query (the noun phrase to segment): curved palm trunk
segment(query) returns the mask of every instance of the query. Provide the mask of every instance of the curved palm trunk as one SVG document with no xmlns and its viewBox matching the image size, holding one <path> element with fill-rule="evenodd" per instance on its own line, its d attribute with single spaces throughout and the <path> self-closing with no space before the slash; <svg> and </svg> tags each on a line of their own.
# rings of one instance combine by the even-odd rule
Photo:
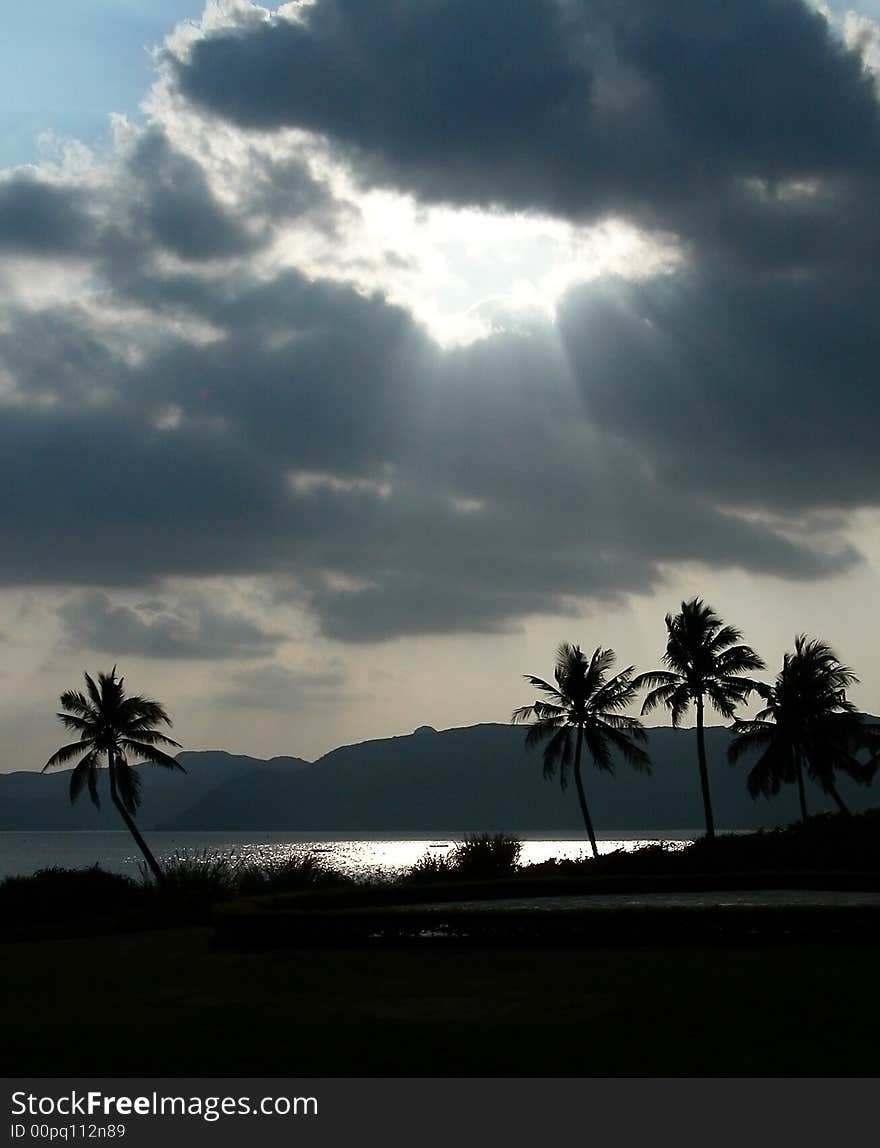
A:
<svg viewBox="0 0 880 1148">
<path fill-rule="evenodd" d="M 800 807 L 802 820 L 805 824 L 808 818 L 803 771 L 803 764 L 801 752 L 796 750 L 795 753 L 795 764 L 798 793 Z"/>
<path fill-rule="evenodd" d="M 714 840 L 715 835 L 714 820 L 710 794 L 703 721 L 704 714 L 702 694 L 698 694 L 696 707 L 697 727 L 697 742 L 699 769 L 707 837 Z"/>
<path fill-rule="evenodd" d="M 851 819 L 852 815 L 850 810 L 846 805 L 840 795 L 833 781 L 829 780 L 826 787 L 828 792 L 832 797 L 842 814 Z"/>
<path fill-rule="evenodd" d="M 116 782 L 115 759 L 112 751 L 108 751 L 108 758 L 111 798 L 119 813 L 143 855 L 158 885 L 163 883 L 164 875 L 162 870 L 137 827 L 133 819 L 119 797 Z"/>
<path fill-rule="evenodd" d="M 595 835 L 587 804 L 581 776 L 581 764 L 583 733 L 583 726 L 579 723 L 577 729 L 574 769 L 575 782 L 584 823 L 588 834 L 594 859 L 599 856 Z"/>
</svg>

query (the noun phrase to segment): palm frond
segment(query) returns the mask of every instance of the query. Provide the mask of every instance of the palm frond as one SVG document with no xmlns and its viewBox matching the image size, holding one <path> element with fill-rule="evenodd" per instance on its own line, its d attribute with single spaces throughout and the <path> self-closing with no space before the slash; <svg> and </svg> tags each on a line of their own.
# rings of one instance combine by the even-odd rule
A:
<svg viewBox="0 0 880 1148">
<path fill-rule="evenodd" d="M 139 741 L 127 738 L 121 738 L 118 743 L 123 749 L 141 759 L 144 763 L 160 765 L 167 768 L 186 772 L 176 759 L 163 752 L 153 745 L 143 741 Z"/>
<path fill-rule="evenodd" d="M 708 651 L 718 657 L 722 657 L 725 652 L 730 652 L 727 647 L 735 647 L 735 643 L 741 642 L 742 634 L 738 628 L 725 624 L 712 633 L 711 629 L 707 634 L 705 644 Z M 742 650 L 749 650 L 749 647 L 743 646 Z"/>
<path fill-rule="evenodd" d="M 777 736 L 776 726 L 767 722 L 759 720 L 737 720 L 730 729 L 734 736 L 727 748 L 727 756 L 730 764 L 735 764 L 745 754 L 773 743 Z"/>
<path fill-rule="evenodd" d="M 794 782 L 796 776 L 794 766 L 790 756 L 786 755 L 778 745 L 770 743 L 747 776 L 747 788 L 752 799 L 761 796 L 770 797 L 778 794 L 783 784 Z"/>
<path fill-rule="evenodd" d="M 633 679 L 634 666 L 630 666 L 625 669 L 606 682 L 596 690 L 593 696 L 592 703 L 596 710 L 623 709 L 633 702 L 638 692 Z"/>
<path fill-rule="evenodd" d="M 555 775 L 557 768 L 559 769 L 560 783 L 561 788 L 565 789 L 567 785 L 567 776 L 572 757 L 571 734 L 570 728 L 564 726 L 554 730 L 550 740 L 545 748 L 543 756 L 543 777 L 548 780 Z"/>
<path fill-rule="evenodd" d="M 641 709 L 642 716 L 648 714 L 659 706 L 672 707 L 674 697 L 681 687 L 680 680 L 670 674 L 670 680 L 663 684 L 659 685 L 648 693 L 644 699 Z"/>
<path fill-rule="evenodd" d="M 164 707 L 159 703 L 153 700 L 138 696 L 131 696 L 121 701 L 118 708 L 118 719 L 121 724 L 141 724 L 149 726 L 164 724 L 171 727 L 172 723 Z"/>
<path fill-rule="evenodd" d="M 659 670 L 643 672 L 633 679 L 633 684 L 636 689 L 642 689 L 646 688 L 653 689 L 664 685 L 677 684 L 680 680 L 680 675 L 671 671 Z"/>
<path fill-rule="evenodd" d="M 565 724 L 564 720 L 544 720 L 540 721 L 536 721 L 527 731 L 524 744 L 527 749 L 531 749 L 541 744 L 553 735 L 558 729 L 563 728 Z"/>
<path fill-rule="evenodd" d="M 102 691 L 89 674 L 85 671 L 84 676 L 88 694 L 94 707 L 99 710 L 105 708 L 105 699 Z M 99 680 L 103 686 L 106 677 L 105 674 L 99 674 Z"/>
<path fill-rule="evenodd" d="M 649 754 L 633 743 L 633 737 L 645 740 L 644 730 L 630 727 L 621 728 L 605 721 L 601 732 L 613 748 L 617 750 L 627 763 L 631 765 L 640 772 L 650 772 L 651 763 Z M 609 715 L 615 719 L 619 715 Z"/>
<path fill-rule="evenodd" d="M 41 772 L 67 764 L 72 760 L 89 751 L 93 745 L 93 739 L 87 738 L 61 747 L 53 754 L 42 768 Z"/>
<path fill-rule="evenodd" d="M 597 647 L 591 656 L 584 675 L 585 689 L 586 694 L 593 694 L 605 684 L 607 675 L 616 660 L 616 656 L 613 650 L 601 647 Z"/>
<path fill-rule="evenodd" d="M 716 711 L 726 718 L 733 719 L 735 712 L 736 705 L 741 703 L 742 699 L 737 693 L 721 688 L 715 682 L 706 682 L 705 696 Z"/>
<path fill-rule="evenodd" d="M 114 768 L 117 791 L 120 801 L 131 816 L 135 815 L 140 804 L 141 798 L 141 779 L 136 769 L 132 768 L 125 760 L 117 763 Z"/>
<path fill-rule="evenodd" d="M 672 723 L 673 727 L 678 728 L 680 725 L 692 703 L 693 699 L 690 687 L 687 683 L 682 683 L 675 691 L 669 703 Z"/>
<path fill-rule="evenodd" d="M 100 803 L 97 784 L 98 753 L 94 750 L 83 758 L 72 772 L 70 782 L 69 793 L 71 804 L 77 800 L 83 788 L 87 786 L 93 803 L 99 809 Z"/>
<path fill-rule="evenodd" d="M 97 716 L 97 710 L 86 698 L 80 691 L 69 690 L 61 694 L 60 699 L 60 704 L 63 709 L 69 711 L 73 714 L 87 718 L 93 718 Z"/>
<path fill-rule="evenodd" d="M 64 726 L 68 729 L 78 731 L 84 734 L 89 734 L 95 730 L 97 723 L 94 718 L 88 718 L 66 713 L 58 713 L 57 716 Z"/>
<path fill-rule="evenodd" d="M 605 731 L 596 725 L 592 725 L 584 730 L 584 743 L 595 765 L 600 771 L 614 773 L 614 767 L 608 745 L 609 738 Z"/>
<path fill-rule="evenodd" d="M 643 742 L 647 741 L 647 734 L 640 720 L 636 718 L 611 712 L 603 712 L 596 715 L 599 724 L 621 733 L 637 741 Z"/>
<path fill-rule="evenodd" d="M 180 749 L 180 743 L 164 734 L 139 725 L 125 726 L 124 732 L 125 736 L 152 745 L 162 745 Z"/>
<path fill-rule="evenodd" d="M 555 698 L 560 701 L 564 699 L 564 694 L 558 689 L 540 678 L 529 675 L 524 675 L 527 681 L 534 687 L 551 697 Z"/>
<path fill-rule="evenodd" d="M 748 645 L 739 645 L 718 653 L 714 661 L 714 674 L 719 677 L 728 677 L 766 668 L 765 661 Z"/>
</svg>

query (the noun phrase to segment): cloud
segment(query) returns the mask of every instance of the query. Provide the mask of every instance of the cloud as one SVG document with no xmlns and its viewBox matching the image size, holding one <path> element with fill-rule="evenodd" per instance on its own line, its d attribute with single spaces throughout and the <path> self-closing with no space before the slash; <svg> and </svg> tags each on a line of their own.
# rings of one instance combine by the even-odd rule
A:
<svg viewBox="0 0 880 1148">
<path fill-rule="evenodd" d="M 45 395 L 43 358 L 31 378 L 20 360 L 16 372 L 24 396 L 43 396 L 8 409 L 0 431 L 0 489 L 7 492 L 0 516 L 0 578 L 6 581 L 110 586 L 173 577 L 246 574 L 286 580 L 292 597 L 313 612 L 326 635 L 365 642 L 402 633 L 507 630 L 526 614 L 572 610 L 575 600 L 649 591 L 661 581 L 663 564 L 692 561 L 795 578 L 821 577 L 852 564 L 857 555 L 837 537 L 810 540 L 732 512 L 790 505 L 800 480 L 806 485 L 802 505 L 814 498 L 822 461 L 799 479 L 804 445 L 797 436 L 752 448 L 749 479 L 731 481 L 739 423 L 710 432 L 735 399 L 719 387 L 699 393 L 708 366 L 731 351 L 721 330 L 701 354 L 699 340 L 658 332 L 666 360 L 651 341 L 637 307 L 592 316 L 599 302 L 573 294 L 563 313 L 563 345 L 549 327 L 522 334 L 502 332 L 466 348 L 443 351 L 424 336 L 403 310 L 338 284 L 308 283 L 290 273 L 230 297 L 230 284 L 198 284 L 190 299 L 192 316 L 221 326 L 224 337 L 201 345 L 172 335 L 130 366 L 108 352 L 89 379 L 103 397 L 88 405 L 73 382 Z M 849 491 L 837 491 L 855 503 L 876 497 L 873 457 L 865 454 Z M 684 468 L 713 457 L 734 459 L 721 476 L 709 466 L 698 482 Z M 86 319 L 67 318 L 87 348 L 94 337 Z M 761 482 L 789 471 L 787 487 Z M 668 324 L 686 319 L 672 308 Z"/>
<path fill-rule="evenodd" d="M 324 664 L 312 664 L 297 668 L 270 663 L 228 672 L 222 677 L 223 686 L 218 698 L 219 704 L 249 709 L 279 709 L 288 712 L 297 712 L 323 706 L 337 706 L 355 696 L 348 690 L 346 675 L 342 667 L 332 660 Z"/>
<path fill-rule="evenodd" d="M 85 269 L 37 302 L 11 293 L 0 314 L 0 584 L 78 588 L 59 609 L 66 640 L 103 651 L 175 658 L 270 658 L 280 643 L 272 608 L 304 610 L 324 637 L 369 643 L 407 634 L 510 631 L 528 617 L 651 592 L 682 562 L 791 580 L 826 579 L 861 560 L 848 535 L 851 511 L 877 504 L 878 339 L 872 305 L 877 102 L 869 77 L 819 16 L 797 3 L 749 0 L 729 13 L 691 1 L 660 17 L 650 5 L 532 1 L 510 8 L 438 0 L 418 5 L 319 0 L 294 20 L 238 4 L 231 23 L 217 9 L 165 56 L 145 126 L 119 125 L 112 154 L 59 182 L 14 173 L 0 184 L 0 239 L 65 266 L 74 250 Z M 385 291 L 355 281 L 360 213 L 377 205 L 350 192 L 340 156 L 367 182 L 387 183 L 426 200 L 539 210 L 576 220 L 616 216 L 671 230 L 682 258 L 626 279 L 605 275 L 567 290 L 554 313 L 511 322 L 500 306 L 492 333 L 465 346 L 440 346 L 416 319 L 396 276 L 409 274 L 381 251 Z M 255 579 L 272 597 L 261 616 L 204 596 L 203 579 Z"/>
<path fill-rule="evenodd" d="M 566 355 L 551 333 L 500 334 L 467 348 L 444 352 L 423 335 L 403 310 L 336 284 L 312 283 L 289 274 L 228 299 L 229 285 L 198 287 L 192 314 L 222 325 L 225 338 L 202 345 L 172 336 L 132 367 L 108 354 L 88 379 L 104 396 L 89 407 L 77 386 L 59 386 L 50 399 L 9 409 L 1 430 L 3 489 L 9 492 L 0 522 L 4 544 L 0 575 L 7 580 L 111 585 L 171 576 L 248 573 L 291 577 L 329 634 L 365 640 L 401 632 L 505 628 L 523 614 L 564 608 L 567 599 L 645 591 L 659 582 L 659 563 L 687 559 L 794 576 L 820 576 L 853 560 L 852 554 L 796 542 L 759 523 L 733 518 L 723 509 L 730 493 L 713 487 L 659 489 L 637 413 L 645 394 L 615 386 L 622 412 L 611 427 L 620 441 L 602 441 L 581 401 L 592 367 L 612 370 L 592 344 L 582 367 L 574 345 Z M 645 378 L 640 345 L 627 328 L 615 345 L 633 356 L 632 379 Z M 32 380 L 20 360 L 16 373 L 25 396 L 42 386 L 43 358 Z M 87 348 L 95 334 L 67 317 Z M 159 415 L 173 402 L 177 418 L 165 423 Z"/>
<path fill-rule="evenodd" d="M 872 200 L 865 187 L 853 190 L 853 178 L 875 188 L 880 154 L 876 97 L 858 50 L 847 50 L 822 15 L 796 0 L 750 0 L 727 9 L 695 0 L 662 10 L 647 0 L 609 4 L 602 0 L 524 0 L 513 13 L 508 4 L 442 0 L 419 5 L 351 0 L 319 0 L 285 18 L 215 27 L 166 59 L 185 98 L 249 131 L 302 129 L 327 139 L 365 183 L 403 189 L 427 202 L 493 206 L 587 219 L 621 216 L 753 258 L 768 256 L 760 232 L 778 217 L 777 196 L 806 181 L 821 181 L 824 193 L 815 204 L 801 204 L 802 233 L 834 222 L 824 196 L 846 205 L 855 198 L 864 217 Z M 765 200 L 751 195 L 755 183 L 770 189 Z"/>
<path fill-rule="evenodd" d="M 213 603 L 209 594 L 171 604 L 163 600 L 140 601 L 130 606 L 115 602 L 104 592 L 92 591 L 73 596 L 58 609 L 58 616 L 63 628 L 65 645 L 74 650 L 85 648 L 114 655 L 132 655 L 140 657 L 182 659 L 246 659 L 263 657 L 273 652 L 283 639 L 281 635 L 264 630 L 253 620 L 240 612 Z"/>
<path fill-rule="evenodd" d="M 872 297 L 859 273 L 762 277 L 712 268 L 691 270 L 649 285 L 615 282 L 587 285 L 570 293 L 560 313 L 560 329 L 580 384 L 588 419 L 610 433 L 624 436 L 654 468 L 661 484 L 677 491 L 699 489 L 714 502 L 781 513 L 875 504 L 880 483 L 880 465 L 873 428 L 880 413 L 875 380 L 880 362 L 880 339 Z"/>
<path fill-rule="evenodd" d="M 145 132 L 138 138 L 128 162 L 128 169 L 134 183 L 129 209 L 135 235 L 142 228 L 147 229 L 143 241 L 152 242 L 186 260 L 200 260 L 242 255 L 262 245 L 263 237 L 249 232 L 244 220 L 223 209 L 212 192 L 205 174 L 198 161 L 175 150 L 163 132 L 154 128 Z"/>
<path fill-rule="evenodd" d="M 86 207 L 85 196 L 80 189 L 56 185 L 19 170 L 0 179 L 0 251 L 22 255 L 60 257 L 79 254 L 90 247 L 93 228 Z"/>
</svg>

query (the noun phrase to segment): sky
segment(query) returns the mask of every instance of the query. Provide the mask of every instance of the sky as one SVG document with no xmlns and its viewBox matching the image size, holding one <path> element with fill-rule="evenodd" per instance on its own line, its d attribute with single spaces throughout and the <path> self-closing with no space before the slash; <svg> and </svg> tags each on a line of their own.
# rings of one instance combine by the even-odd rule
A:
<svg viewBox="0 0 880 1148">
<path fill-rule="evenodd" d="M 341 743 L 508 718 L 532 698 L 523 674 L 549 677 L 560 641 L 614 648 L 620 668 L 655 669 L 665 645 L 664 614 L 700 594 L 760 652 L 772 677 L 799 632 L 826 639 L 862 679 L 850 696 L 864 709 L 880 713 L 880 514 L 878 260 L 880 253 L 880 2 L 815 7 L 797 0 L 686 1 L 663 7 L 646 0 L 322 0 L 270 9 L 240 0 L 203 4 L 186 0 L 51 0 L 9 8 L 0 53 L 0 708 L 4 770 L 40 768 L 64 734 L 54 715 L 59 693 L 116 662 L 130 691 L 161 699 L 185 748 L 315 757 Z"/>
</svg>

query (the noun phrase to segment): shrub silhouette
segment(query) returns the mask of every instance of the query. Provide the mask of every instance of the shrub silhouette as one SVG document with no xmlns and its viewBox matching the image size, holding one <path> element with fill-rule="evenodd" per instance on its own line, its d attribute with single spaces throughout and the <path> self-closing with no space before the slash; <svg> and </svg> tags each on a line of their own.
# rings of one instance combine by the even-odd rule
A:
<svg viewBox="0 0 880 1148">
<path fill-rule="evenodd" d="M 294 854 L 284 858 L 243 864 L 239 873 L 238 886 L 241 892 L 251 894 L 278 892 L 294 892 L 304 890 L 355 884 L 354 879 L 327 865 L 323 861 L 311 854 Z"/>
<path fill-rule="evenodd" d="M 213 852 L 207 849 L 199 851 L 181 849 L 163 859 L 164 876 L 162 890 L 164 894 L 195 898 L 220 899 L 231 895 L 237 890 L 240 862 L 233 852 Z M 150 872 L 142 862 L 140 868 L 142 881 L 148 885 L 152 884 Z"/>
<path fill-rule="evenodd" d="M 455 876 L 455 870 L 448 856 L 435 854 L 427 851 L 413 865 L 403 872 L 400 879 L 406 883 L 428 883 L 446 880 Z"/>
<path fill-rule="evenodd" d="M 518 867 L 522 845 L 518 838 L 501 833 L 492 834 L 484 833 L 466 836 L 464 840 L 452 850 L 448 864 L 455 876 L 480 878 L 506 875 L 514 873 Z"/>
<path fill-rule="evenodd" d="M 41 870 L 29 876 L 12 876 L 0 882 L 0 920 L 3 924 L 40 923 L 71 920 L 117 913 L 137 908 L 143 904 L 143 890 L 131 878 L 104 871 L 96 865 L 88 869 L 73 870 L 56 867 Z"/>
</svg>

